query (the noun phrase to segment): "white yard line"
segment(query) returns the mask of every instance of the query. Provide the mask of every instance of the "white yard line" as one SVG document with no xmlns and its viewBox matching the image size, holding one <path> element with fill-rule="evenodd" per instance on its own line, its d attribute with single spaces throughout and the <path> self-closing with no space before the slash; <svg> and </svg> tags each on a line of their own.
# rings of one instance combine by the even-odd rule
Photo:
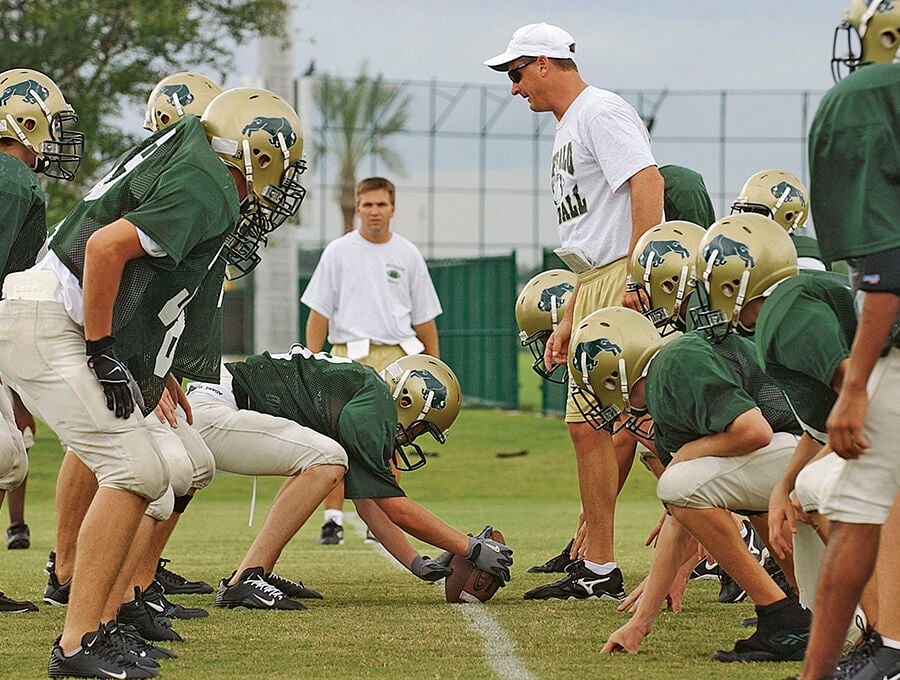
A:
<svg viewBox="0 0 900 680">
<path fill-rule="evenodd" d="M 516 654 L 514 642 L 505 632 L 483 604 L 473 598 L 466 604 L 457 604 L 451 605 L 465 620 L 471 629 L 481 638 L 487 663 L 500 678 L 512 680 L 536 680 L 537 676 L 530 672 Z M 349 524 L 360 539 L 366 536 L 366 525 L 355 513 L 344 512 L 345 524 Z M 407 570 L 379 543 L 371 543 L 370 547 L 376 550 L 395 567 L 404 571 Z"/>
</svg>

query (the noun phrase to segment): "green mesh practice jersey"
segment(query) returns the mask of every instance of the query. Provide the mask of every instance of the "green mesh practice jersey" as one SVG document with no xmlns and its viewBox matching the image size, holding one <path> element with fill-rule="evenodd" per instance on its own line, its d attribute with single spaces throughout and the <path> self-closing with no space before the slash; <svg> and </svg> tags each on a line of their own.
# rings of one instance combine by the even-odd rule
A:
<svg viewBox="0 0 900 680">
<path fill-rule="evenodd" d="M 310 428 L 339 442 L 345 449 L 349 462 L 345 479 L 345 497 L 352 499 L 397 496 L 404 495 L 390 471 L 389 461 L 393 452 L 397 423 L 396 407 L 387 386 L 373 369 L 343 357 L 334 357 L 324 352 L 316 353 L 296 344 L 288 354 L 272 356 L 267 352 L 249 357 L 243 362 L 225 364 L 235 381 L 248 395 L 250 408 L 271 415 L 288 419 Z"/>
<path fill-rule="evenodd" d="M 665 466 L 682 445 L 709 435 L 722 432 L 738 416 L 757 407 L 775 431 L 799 431 L 786 400 L 776 384 L 765 376 L 757 365 L 753 342 L 731 333 L 718 345 L 711 344 L 700 331 L 691 331 L 673 340 L 661 349 L 649 366 L 646 385 L 647 408 L 654 419 L 657 453 Z"/>
<path fill-rule="evenodd" d="M 900 213 L 900 192 L 897 187 L 900 176 L 900 126 L 897 121 L 900 108 L 900 64 L 875 64 L 865 66 L 834 85 L 822 99 L 811 126 L 809 141 L 810 175 L 810 196 L 820 248 L 826 260 L 833 261 L 886 251 L 900 246 L 900 229 L 897 224 Z"/>
<path fill-rule="evenodd" d="M 716 221 L 714 208 L 703 179 L 699 173 L 684 167 L 675 165 L 666 165 L 659 168 L 660 173 L 664 179 L 664 209 L 666 221 L 683 220 L 692 222 L 706 228 Z"/>
<path fill-rule="evenodd" d="M 825 431 L 825 422 L 837 396 L 830 384 L 840 362 L 848 357 L 857 326 L 852 293 L 849 288 L 823 272 L 801 270 L 799 274 L 779 284 L 766 300 L 757 319 L 755 341 L 758 357 L 768 374 L 780 383 L 802 421 L 821 432 Z"/>
<path fill-rule="evenodd" d="M 174 125 L 157 133 L 120 158 L 110 172 L 83 198 L 52 235 L 51 248 L 76 277 L 82 281 L 85 244 L 92 233 L 120 218 L 127 219 L 156 242 L 168 254 L 163 257 L 142 256 L 126 263 L 113 312 L 112 334 L 116 339 L 115 350 L 121 359 L 126 360 L 143 390 L 147 409 L 156 404 L 184 325 L 182 313 L 194 296 L 218 254 L 226 234 L 233 229 L 240 209 L 236 187 L 230 172 L 211 149 L 198 117 L 187 115 Z M 211 321 L 216 310 L 210 308 L 207 318 Z"/>
<path fill-rule="evenodd" d="M 47 236 L 44 193 L 34 172 L 19 159 L 9 154 L 0 152 L 0 285 L 9 273 L 22 271 L 32 266 L 39 251 Z"/>
</svg>

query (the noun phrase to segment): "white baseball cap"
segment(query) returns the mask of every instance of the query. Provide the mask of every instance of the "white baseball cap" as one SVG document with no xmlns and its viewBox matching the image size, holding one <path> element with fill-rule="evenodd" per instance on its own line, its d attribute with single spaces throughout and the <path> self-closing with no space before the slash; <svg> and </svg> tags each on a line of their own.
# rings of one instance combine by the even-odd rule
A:
<svg viewBox="0 0 900 680">
<path fill-rule="evenodd" d="M 550 58 L 570 59 L 574 57 L 575 47 L 575 40 L 568 32 L 557 26 L 542 22 L 525 25 L 515 31 L 504 53 L 482 62 L 486 65 L 498 71 L 507 71 L 509 63 L 518 58 L 525 56 L 546 56 Z"/>
</svg>

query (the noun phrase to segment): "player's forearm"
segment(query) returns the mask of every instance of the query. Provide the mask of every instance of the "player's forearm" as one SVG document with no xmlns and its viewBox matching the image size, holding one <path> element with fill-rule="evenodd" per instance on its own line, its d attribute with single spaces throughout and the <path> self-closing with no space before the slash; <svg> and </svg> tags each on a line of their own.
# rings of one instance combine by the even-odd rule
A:
<svg viewBox="0 0 900 680">
<path fill-rule="evenodd" d="M 318 352 L 322 350 L 327 336 L 329 320 L 325 317 L 314 310 L 311 310 L 306 325 L 306 347 L 314 352 Z"/>
<path fill-rule="evenodd" d="M 645 232 L 661 222 L 663 214 L 663 202 L 664 181 L 656 166 L 651 166 L 640 171 L 630 178 L 632 230 L 627 261 L 627 272 L 630 277 L 631 271 L 630 254 L 633 250 L 637 242 Z"/>
<path fill-rule="evenodd" d="M 666 518 L 660 531 L 653 555 L 651 566 L 634 618 L 642 624 L 652 624 L 656 617 L 672 586 L 680 567 L 687 559 L 695 545 L 690 534 L 671 516 Z"/>
<path fill-rule="evenodd" d="M 851 350 L 849 365 L 843 380 L 842 389 L 852 392 L 864 392 L 871 372 L 880 355 L 900 308 L 900 296 L 890 292 L 867 292 L 864 297 L 862 311 Z"/>
<path fill-rule="evenodd" d="M 431 320 L 413 327 L 419 340 L 424 346 L 423 353 L 432 356 L 436 358 L 440 358 L 439 341 L 435 320 Z"/>
<path fill-rule="evenodd" d="M 758 408 L 753 408 L 736 417 L 728 426 L 725 431 L 705 436 L 684 445 L 680 448 L 673 459 L 673 463 L 709 456 L 722 457 L 732 457 L 746 455 L 767 445 L 772 441 L 773 432 Z"/>
</svg>

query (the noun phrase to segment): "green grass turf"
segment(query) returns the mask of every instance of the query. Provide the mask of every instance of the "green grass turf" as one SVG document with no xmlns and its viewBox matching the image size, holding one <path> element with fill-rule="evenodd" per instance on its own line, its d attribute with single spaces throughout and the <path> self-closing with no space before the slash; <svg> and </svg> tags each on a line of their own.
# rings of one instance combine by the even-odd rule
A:
<svg viewBox="0 0 900 680">
<path fill-rule="evenodd" d="M 525 570 L 557 553 L 573 532 L 579 505 L 573 453 L 562 421 L 533 414 L 464 410 L 444 447 L 427 446 L 437 453 L 422 470 L 404 475 L 402 482 L 410 496 L 465 532 L 478 532 L 488 521 L 500 529 L 516 552 L 512 582 L 485 607 L 515 644 L 516 653 L 532 675 L 542 678 L 604 677 L 677 680 L 782 678 L 798 671 L 799 664 L 716 664 L 710 654 L 749 634 L 738 622 L 753 613 L 751 604 L 723 605 L 716 602 L 716 582 L 690 583 L 682 614 L 663 613 L 638 656 L 599 654 L 607 635 L 627 619 L 609 602 L 526 602 L 521 598 L 525 589 L 550 581 L 546 576 L 525 574 Z M 466 623 L 459 606 L 444 604 L 442 585 L 428 585 L 388 563 L 349 528 L 344 546 L 316 545 L 321 516 L 319 512 L 286 548 L 276 571 L 320 590 L 327 598 L 304 612 L 256 612 L 213 609 L 213 596 L 175 596 L 174 601 L 210 608 L 210 618 L 175 623 L 186 642 L 172 644 L 180 659 L 162 664 L 164 678 L 492 678 L 480 638 Z M 261 478 L 254 528 L 247 527 L 252 479 L 223 474 L 189 506 L 165 553 L 174 571 L 213 583 L 233 570 L 255 533 L 281 480 Z M 58 443 L 44 427 L 32 452 L 26 518 L 32 530 L 32 549 L 0 553 L 0 587 L 11 596 L 39 601 L 46 580 L 41 571 L 54 537 L 53 489 L 60 455 Z M 0 614 L 0 678 L 35 678 L 45 676 L 50 645 L 61 629 L 66 610 L 41 604 L 39 614 Z M 643 541 L 661 512 L 651 476 L 638 463 L 624 490 L 617 509 L 617 556 L 629 588 L 639 584 L 651 556 Z M 496 453 L 527 450 L 527 455 L 502 458 Z"/>
</svg>

